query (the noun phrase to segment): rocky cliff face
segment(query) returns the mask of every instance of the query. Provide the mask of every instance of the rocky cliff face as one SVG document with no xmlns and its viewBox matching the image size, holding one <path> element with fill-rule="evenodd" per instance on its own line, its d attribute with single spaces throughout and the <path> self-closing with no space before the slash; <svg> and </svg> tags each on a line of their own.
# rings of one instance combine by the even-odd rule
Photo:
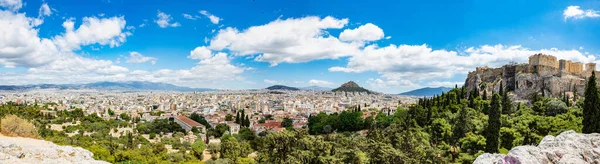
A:
<svg viewBox="0 0 600 164">
<path fill-rule="evenodd" d="M 540 66 L 533 68 L 528 64 L 511 64 L 498 68 L 491 68 L 485 67 L 477 68 L 475 71 L 469 72 L 468 76 L 465 82 L 466 87 L 469 91 L 477 88 L 481 93 L 486 89 L 489 97 L 494 92 L 498 93 L 501 82 L 503 84 L 503 88 L 511 91 L 512 100 L 525 100 L 536 94 L 541 94 L 548 97 L 558 97 L 565 93 L 572 99 L 576 93 L 579 96 L 583 96 L 586 80 L 585 76 L 558 71 L 556 69 Z"/>
<path fill-rule="evenodd" d="M 510 150 L 508 154 L 493 154 L 485 153 L 476 158 L 473 164 L 515 164 L 519 163 L 534 164 L 562 163 L 567 164 L 600 163 L 600 134 L 595 133 L 591 134 L 579 134 L 571 130 L 562 133 L 555 137 L 553 136 L 545 136 L 538 146 L 518 146 Z"/>
<path fill-rule="evenodd" d="M 11 163 L 18 164 L 22 163 L 41 164 L 63 164 L 76 163 L 99 164 L 109 163 L 107 162 L 94 160 L 91 152 L 82 148 L 67 146 L 60 146 L 51 142 L 27 138 L 0 136 L 0 163 Z"/>
</svg>

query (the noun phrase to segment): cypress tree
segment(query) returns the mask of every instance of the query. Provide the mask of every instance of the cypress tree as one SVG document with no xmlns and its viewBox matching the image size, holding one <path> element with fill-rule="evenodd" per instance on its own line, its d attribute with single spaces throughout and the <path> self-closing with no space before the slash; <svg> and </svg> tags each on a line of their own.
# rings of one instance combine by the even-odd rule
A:
<svg viewBox="0 0 600 164">
<path fill-rule="evenodd" d="M 595 133 L 600 132 L 600 126 L 597 125 L 600 123 L 597 117 L 600 116 L 598 113 L 600 110 L 600 100 L 596 80 L 595 71 L 592 71 L 592 74 L 589 79 L 584 94 L 585 100 L 584 98 L 583 113 L 583 126 L 582 133 Z"/>
<path fill-rule="evenodd" d="M 249 115 L 246 115 L 244 121 L 245 119 L 244 125 L 247 127 L 249 127 L 250 123 L 248 116 Z"/>
<path fill-rule="evenodd" d="M 236 117 L 235 120 L 236 118 L 235 122 L 236 124 L 240 124 L 240 115 L 239 111 L 237 112 L 236 113 Z"/>
<path fill-rule="evenodd" d="M 508 91 L 504 91 L 502 96 L 502 113 L 506 114 L 510 114 L 512 111 L 512 103 L 509 97 L 508 96 Z"/>
<path fill-rule="evenodd" d="M 482 98 L 482 100 L 487 100 L 488 95 L 487 94 L 487 90 L 484 90 Z"/>
<path fill-rule="evenodd" d="M 487 127 L 485 136 L 486 140 L 486 148 L 485 152 L 492 153 L 497 153 L 498 151 L 499 139 L 499 135 L 501 123 L 500 121 L 501 109 L 501 104 L 500 100 L 501 98 L 499 94 L 494 94 L 492 97 L 491 103 L 491 107 L 489 113 L 488 125 Z"/>
</svg>

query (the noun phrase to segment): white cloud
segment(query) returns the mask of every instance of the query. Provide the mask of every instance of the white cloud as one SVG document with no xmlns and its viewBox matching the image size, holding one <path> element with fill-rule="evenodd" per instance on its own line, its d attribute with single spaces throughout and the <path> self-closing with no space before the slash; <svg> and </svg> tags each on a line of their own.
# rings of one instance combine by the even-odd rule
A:
<svg viewBox="0 0 600 164">
<path fill-rule="evenodd" d="M 382 39 L 384 37 L 384 33 L 382 29 L 375 25 L 371 23 L 367 23 L 367 24 L 361 26 L 355 29 L 347 29 L 342 32 L 339 37 L 340 40 L 345 41 L 374 41 Z"/>
<path fill-rule="evenodd" d="M 144 63 L 149 62 L 153 65 L 155 64 L 158 59 L 153 57 L 143 56 L 143 55 L 139 53 L 134 51 L 135 52 L 130 52 L 129 57 L 127 57 L 126 63 Z"/>
<path fill-rule="evenodd" d="M 333 83 L 328 81 L 322 80 L 317 80 L 313 79 L 309 81 L 308 84 L 312 86 L 330 86 L 335 84 Z"/>
<path fill-rule="evenodd" d="M 170 15 L 160 11 L 159 10 L 157 14 L 158 20 L 155 20 L 155 23 L 157 23 L 159 27 L 163 28 L 172 27 L 178 27 L 182 25 L 177 22 L 175 22 L 171 23 L 172 19 Z"/>
<path fill-rule="evenodd" d="M 194 15 L 192 15 L 184 13 L 184 15 L 183 13 L 184 18 L 192 20 L 198 20 L 196 19 L 200 18 L 200 16 Z"/>
<path fill-rule="evenodd" d="M 348 19 L 338 19 L 331 17 L 320 18 L 311 16 L 300 18 L 278 19 L 267 24 L 258 26 L 253 26 L 242 31 L 230 27 L 219 30 L 218 34 L 211 39 L 209 48 L 216 50 L 220 50 L 227 49 L 239 55 L 252 56 L 259 53 L 254 59 L 258 61 L 268 62 L 273 66 L 283 62 L 290 63 L 298 63 L 321 59 L 336 59 L 358 53 L 362 44 L 342 42 L 335 37 L 328 34 L 326 29 L 338 29 L 342 28 L 348 23 Z"/>
<path fill-rule="evenodd" d="M 218 17 L 209 13 L 209 12 L 205 10 L 201 10 L 200 12 L 199 10 L 199 13 L 209 18 L 212 23 L 214 24 L 218 24 L 221 19 L 221 18 Z"/>
<path fill-rule="evenodd" d="M 66 31 L 63 35 L 58 36 L 54 37 L 54 42 L 60 47 L 65 50 L 77 50 L 82 46 L 95 44 L 104 45 L 108 45 L 111 47 L 117 47 L 126 41 L 127 37 L 132 35 L 132 33 L 124 30 L 126 26 L 126 22 L 123 16 L 119 17 L 104 18 L 88 17 L 84 17 L 81 25 L 77 29 L 73 28 L 75 23 L 73 19 L 69 19 L 62 24 Z"/>
<path fill-rule="evenodd" d="M 188 58 L 193 59 L 204 59 L 208 58 L 212 56 L 212 51 L 206 47 L 205 46 L 201 46 L 196 48 L 192 51 L 191 51 L 189 56 L 188 57 Z"/>
<path fill-rule="evenodd" d="M 580 6 L 569 6 L 564 10 L 563 14 L 565 21 L 570 18 L 576 19 L 589 18 L 595 18 L 600 17 L 599 11 L 594 10 L 590 9 L 583 11 L 585 10 L 580 9 Z"/>
<path fill-rule="evenodd" d="M 331 67 L 328 71 L 335 72 L 343 72 L 356 73 L 369 71 L 373 71 L 380 74 L 385 78 L 391 80 L 398 80 L 403 79 L 415 82 L 430 79 L 450 78 L 458 74 L 466 74 L 477 67 L 484 66 L 498 67 L 510 62 L 527 63 L 529 56 L 538 53 L 550 54 L 555 56 L 560 59 L 566 59 L 585 63 L 595 61 L 595 57 L 591 55 L 586 55 L 576 50 L 561 50 L 554 48 L 550 49 L 532 50 L 519 46 L 489 45 L 485 45 L 478 47 L 470 47 L 460 54 L 454 51 L 441 50 L 434 50 L 426 45 L 391 45 L 384 47 L 379 47 L 375 45 L 370 45 L 365 48 L 361 54 L 350 57 L 346 67 Z"/>
<path fill-rule="evenodd" d="M 45 3 L 44 4 L 43 3 L 41 7 L 40 5 L 39 11 L 39 15 L 40 17 L 43 16 L 50 16 L 52 13 L 51 8 L 47 5 L 49 4 Z"/>
<path fill-rule="evenodd" d="M 3 7 L 8 9 L 12 11 L 17 11 L 22 8 L 23 4 L 21 0 L 0 0 L 0 7 Z"/>
<path fill-rule="evenodd" d="M 458 82 L 444 81 L 431 81 L 433 82 L 429 82 L 427 85 L 431 87 L 453 87 L 457 86 L 460 87 L 464 84 L 464 80 L 463 82 L 457 81 Z"/>
<path fill-rule="evenodd" d="M 0 10 L 0 37 L 0 60 L 0 65 L 7 67 L 13 67 L 20 66 L 33 67 L 47 64 L 55 60 L 55 56 L 59 54 L 59 49 L 55 45 L 52 40 L 45 38 L 38 38 L 38 29 L 35 29 L 35 19 L 26 17 L 25 14 L 19 13 L 14 13 L 7 11 Z"/>
<path fill-rule="evenodd" d="M 24 13 L 16 13 L 9 11 L 0 10 L 0 32 L 0 66 L 9 67 L 22 67 L 27 69 L 26 71 L 0 72 L 0 80 L 4 84 L 20 84 L 53 83 L 57 84 L 72 83 L 82 83 L 102 81 L 127 81 L 136 80 L 173 83 L 179 85 L 203 87 L 208 84 L 215 86 L 221 86 L 223 82 L 232 80 L 245 81 L 240 75 L 245 71 L 254 69 L 240 65 L 231 64 L 231 57 L 227 54 L 222 52 L 198 58 L 199 62 L 193 68 L 176 70 L 164 69 L 155 71 L 137 70 L 132 71 L 127 68 L 118 65 L 121 59 L 117 58 L 115 62 L 108 60 L 98 60 L 75 53 L 74 51 L 82 46 L 98 44 L 103 45 L 118 46 L 126 42 L 125 37 L 132 34 L 123 30 L 126 26 L 123 17 L 116 17 L 101 19 L 93 17 L 84 17 L 82 23 L 76 30 L 74 19 L 69 19 L 63 23 L 65 33 L 49 38 L 42 38 L 38 36 L 39 19 L 26 17 Z M 132 52 L 127 58 L 127 62 L 155 62 L 156 59 Z"/>
</svg>

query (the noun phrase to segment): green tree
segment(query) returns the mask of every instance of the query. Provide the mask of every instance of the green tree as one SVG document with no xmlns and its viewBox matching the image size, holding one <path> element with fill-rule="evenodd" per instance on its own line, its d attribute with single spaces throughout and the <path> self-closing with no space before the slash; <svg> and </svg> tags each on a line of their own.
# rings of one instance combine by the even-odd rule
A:
<svg viewBox="0 0 600 164">
<path fill-rule="evenodd" d="M 500 95 L 496 94 L 494 94 L 491 101 L 491 107 L 489 113 L 488 124 L 485 135 L 486 141 L 486 149 L 485 151 L 489 153 L 497 153 L 498 151 L 499 140 L 499 135 L 501 124 L 500 120 L 501 112 Z"/>
<path fill-rule="evenodd" d="M 600 99 L 596 81 L 595 71 L 592 71 L 592 75 L 589 77 L 584 95 L 583 116 L 583 126 L 582 133 L 596 133 L 600 132 L 600 120 L 598 119 L 600 110 Z"/>
<path fill-rule="evenodd" d="M 250 125 L 250 118 L 249 120 L 248 115 L 246 115 L 244 121 L 243 125 L 246 127 L 249 127 Z"/>
<path fill-rule="evenodd" d="M 230 114 L 227 114 L 225 118 L 225 121 L 233 121 L 233 118 L 234 116 Z"/>
<path fill-rule="evenodd" d="M 502 93 L 502 102 L 501 100 L 502 106 L 502 113 L 505 114 L 511 114 L 513 112 L 512 103 L 509 97 L 508 96 L 508 90 L 507 90 L 503 92 Z"/>
<path fill-rule="evenodd" d="M 288 118 L 284 118 L 282 122 L 281 121 L 281 126 L 285 128 L 290 127 L 294 126 L 293 125 L 292 120 Z"/>
<path fill-rule="evenodd" d="M 206 146 L 204 142 L 201 139 L 196 141 L 191 145 L 193 155 L 198 159 L 202 160 L 203 158 L 203 153 L 206 148 Z"/>
<path fill-rule="evenodd" d="M 230 135 L 225 134 L 221 139 L 221 146 L 220 153 L 222 158 L 227 158 L 233 160 L 241 156 L 241 148 L 240 144 L 236 138 Z"/>
</svg>

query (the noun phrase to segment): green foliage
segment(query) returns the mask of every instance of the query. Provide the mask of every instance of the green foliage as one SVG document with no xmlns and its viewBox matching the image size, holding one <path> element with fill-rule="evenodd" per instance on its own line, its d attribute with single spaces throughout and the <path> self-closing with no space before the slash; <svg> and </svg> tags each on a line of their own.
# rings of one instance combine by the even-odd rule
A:
<svg viewBox="0 0 600 164">
<path fill-rule="evenodd" d="M 225 121 L 233 121 L 234 116 L 230 114 L 227 114 L 225 118 Z"/>
<path fill-rule="evenodd" d="M 492 98 L 491 103 L 490 112 L 488 116 L 488 126 L 486 129 L 485 137 L 486 139 L 486 152 L 493 153 L 497 153 L 498 151 L 498 142 L 500 127 L 500 116 L 501 112 L 500 95 L 496 94 L 494 94 Z"/>
<path fill-rule="evenodd" d="M 211 126 L 205 118 L 196 113 L 192 113 L 189 118 L 203 125 L 208 129 L 209 128 L 211 128 Z"/>
<path fill-rule="evenodd" d="M 155 133 L 156 134 L 176 132 L 185 132 L 185 131 L 181 126 L 174 122 L 167 119 L 156 119 L 155 121 L 149 122 L 139 123 L 137 127 L 137 131 L 140 133 L 145 134 Z"/>
<path fill-rule="evenodd" d="M 583 133 L 600 133 L 600 99 L 599 92 L 596 81 L 595 71 L 592 71 L 592 74 L 588 80 L 584 94 L 583 115 Z"/>
<path fill-rule="evenodd" d="M 203 152 L 206 148 L 206 147 L 205 143 L 201 140 L 196 140 L 191 146 L 192 152 L 194 156 L 198 159 L 203 159 Z"/>
<path fill-rule="evenodd" d="M 281 121 L 281 126 L 287 128 L 287 127 L 291 127 L 293 126 L 293 122 L 292 120 L 288 118 L 284 118 L 282 122 Z"/>
<path fill-rule="evenodd" d="M 210 128 L 207 133 L 208 136 L 213 136 L 217 138 L 221 137 L 227 131 L 229 131 L 229 126 L 226 124 L 222 123 L 215 126 L 215 128 Z"/>
</svg>

